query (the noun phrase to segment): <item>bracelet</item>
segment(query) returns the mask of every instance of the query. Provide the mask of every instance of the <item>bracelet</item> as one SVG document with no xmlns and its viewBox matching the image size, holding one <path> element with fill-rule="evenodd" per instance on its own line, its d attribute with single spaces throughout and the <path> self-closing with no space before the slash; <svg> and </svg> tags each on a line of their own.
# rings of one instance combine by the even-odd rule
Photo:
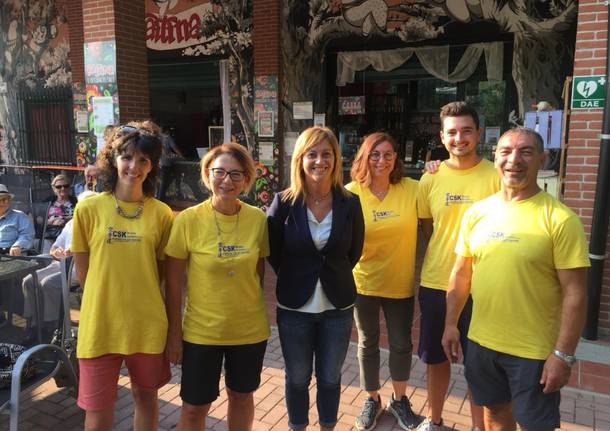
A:
<svg viewBox="0 0 610 431">
<path fill-rule="evenodd" d="M 577 359 L 574 355 L 567 354 L 558 350 L 554 350 L 553 353 L 554 356 L 561 360 L 565 363 L 570 367 L 575 363 Z"/>
</svg>

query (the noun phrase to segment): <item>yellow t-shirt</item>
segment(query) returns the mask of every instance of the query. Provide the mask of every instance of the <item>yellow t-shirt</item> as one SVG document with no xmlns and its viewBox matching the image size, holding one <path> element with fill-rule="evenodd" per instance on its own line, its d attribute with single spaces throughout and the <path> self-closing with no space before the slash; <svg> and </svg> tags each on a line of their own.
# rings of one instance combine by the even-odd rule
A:
<svg viewBox="0 0 610 431">
<path fill-rule="evenodd" d="M 78 203 L 74 215 L 71 248 L 72 252 L 89 252 L 89 265 L 81 308 L 77 354 L 78 358 L 93 358 L 106 354 L 159 353 L 164 352 L 168 325 L 158 272 L 157 261 L 163 259 L 163 253 L 171 228 L 173 213 L 167 205 L 153 198 L 146 198 L 141 216 L 137 219 L 127 219 L 117 214 L 114 198 L 107 192 Z M 118 201 L 122 208 L 128 213 L 134 213 L 138 204 Z"/>
<path fill-rule="evenodd" d="M 409 178 L 403 178 L 399 183 L 391 185 L 387 194 L 382 203 L 367 187 L 355 182 L 349 183 L 346 188 L 360 197 L 365 223 L 365 238 L 361 257 L 353 271 L 358 293 L 364 295 L 392 298 L 406 298 L 414 295 L 414 280 L 415 252 L 417 240 L 417 192 L 418 182 Z"/>
<path fill-rule="evenodd" d="M 545 359 L 553 350 L 559 330 L 563 292 L 557 276 L 557 269 L 570 269 L 590 266 L 584 230 L 578 217 L 567 207 L 545 192 L 541 191 L 529 199 L 515 202 L 506 202 L 497 194 L 474 205 L 464 216 L 459 239 L 455 251 L 460 255 L 473 258 L 473 275 L 471 287 L 473 302 L 473 312 L 468 337 L 486 348 L 520 357 L 534 359 Z"/>
<path fill-rule="evenodd" d="M 258 260 L 269 255 L 269 245 L 266 215 L 258 208 L 242 203 L 238 215 L 228 216 L 214 211 L 208 199 L 199 205 L 186 209 L 176 217 L 166 249 L 166 255 L 181 259 L 188 259 L 187 291 L 186 308 L 183 323 L 183 339 L 190 343 L 210 345 L 237 345 L 257 343 L 268 339 L 270 332 L 262 286 L 256 271 Z M 216 221 L 220 229 L 219 235 Z"/>
<path fill-rule="evenodd" d="M 422 177 L 419 185 L 418 200 L 418 218 L 423 219 L 433 218 L 433 232 L 427 247 L 421 273 L 421 285 L 430 288 L 446 291 L 450 274 L 455 262 L 454 248 L 458 237 L 461 220 L 464 213 L 472 204 L 493 194 L 499 190 L 500 186 L 499 178 L 493 164 L 484 158 L 474 167 L 464 170 L 450 169 L 443 161 L 440 165 L 438 172 L 434 174 L 425 173 Z"/>
</svg>

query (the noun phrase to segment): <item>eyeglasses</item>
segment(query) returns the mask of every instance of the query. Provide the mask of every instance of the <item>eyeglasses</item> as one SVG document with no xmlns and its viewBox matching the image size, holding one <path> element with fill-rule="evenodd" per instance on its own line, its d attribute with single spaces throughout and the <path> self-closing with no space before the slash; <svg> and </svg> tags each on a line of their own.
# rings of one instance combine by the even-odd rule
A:
<svg viewBox="0 0 610 431">
<path fill-rule="evenodd" d="M 377 151 L 374 151 L 369 154 L 369 159 L 374 161 L 378 161 L 382 158 L 387 161 L 389 161 L 393 160 L 396 156 L 396 152 L 387 152 L 381 153 Z"/>
<path fill-rule="evenodd" d="M 64 184 L 63 184 L 60 184 L 52 186 L 57 189 L 68 189 L 72 186 Z"/>
<path fill-rule="evenodd" d="M 224 170 L 226 169 L 220 168 L 211 168 L 210 170 L 212 174 L 215 179 L 225 179 L 228 174 L 230 179 L 235 182 L 242 182 L 245 178 L 245 172 L 237 170 L 229 171 Z"/>
</svg>

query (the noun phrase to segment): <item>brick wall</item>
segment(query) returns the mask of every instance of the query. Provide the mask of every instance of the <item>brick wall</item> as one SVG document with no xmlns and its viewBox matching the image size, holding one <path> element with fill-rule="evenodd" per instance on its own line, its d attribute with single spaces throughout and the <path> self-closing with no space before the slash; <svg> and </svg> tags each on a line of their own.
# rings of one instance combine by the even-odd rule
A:
<svg viewBox="0 0 610 431">
<path fill-rule="evenodd" d="M 581 218 L 589 236 L 595 195 L 600 145 L 599 135 L 602 127 L 602 109 L 596 110 L 573 110 L 571 114 L 568 141 L 567 165 L 565 183 L 565 201 Z M 608 23 L 607 7 L 599 0 L 582 0 L 579 2 L 575 60 L 573 75 L 601 75 L 606 73 L 606 51 Z M 610 338 L 610 261 L 606 259 L 605 264 L 601 303 L 600 308 L 599 331 L 600 338 Z M 610 235 L 608 241 L 608 249 L 610 252 Z"/>
<path fill-rule="evenodd" d="M 84 42 L 90 42 L 115 39 L 116 43 L 116 51 L 117 81 L 119 96 L 119 114 L 121 123 L 133 120 L 147 119 L 150 115 L 147 57 L 145 34 L 144 0 L 81 0 L 83 10 Z"/>
<path fill-rule="evenodd" d="M 115 0 L 115 32 L 117 47 L 117 76 L 120 106 L 120 119 L 121 123 L 133 120 L 149 119 L 150 115 L 150 103 L 149 98 L 147 53 L 145 33 L 145 23 L 144 0 L 133 0 L 129 1 Z"/>
<path fill-rule="evenodd" d="M 69 30 L 70 58 L 73 82 L 84 82 L 84 54 L 83 45 L 84 41 L 83 26 L 83 0 L 62 0 L 65 4 L 66 17 L 68 22 Z"/>
<path fill-rule="evenodd" d="M 254 57 L 254 72 L 256 76 L 265 75 L 278 75 L 279 71 L 279 0 L 258 0 L 253 3 L 253 35 Z"/>
</svg>

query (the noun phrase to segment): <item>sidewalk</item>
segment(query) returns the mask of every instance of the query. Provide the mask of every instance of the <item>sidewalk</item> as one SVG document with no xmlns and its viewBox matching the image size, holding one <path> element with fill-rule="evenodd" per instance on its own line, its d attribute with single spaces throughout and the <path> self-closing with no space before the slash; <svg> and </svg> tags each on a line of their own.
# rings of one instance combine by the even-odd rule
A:
<svg viewBox="0 0 610 431">
<path fill-rule="evenodd" d="M 58 390 L 52 380 L 23 398 L 20 419 L 20 430 L 54 430 L 69 431 L 82 429 L 84 414 L 65 390 Z M 283 364 L 277 329 L 273 327 L 265 359 L 261 385 L 254 395 L 256 407 L 254 431 L 281 431 L 288 430 L 283 388 L 284 383 Z M 562 430 L 610 430 L 610 397 L 580 392 L 567 388 L 562 393 Z M 352 341 L 343 370 L 342 392 L 337 431 L 352 430 L 355 417 L 359 412 L 365 394 L 358 388 L 358 367 L 356 355 L 356 345 Z M 469 405 L 466 399 L 466 384 L 460 369 L 455 367 L 449 390 L 449 395 L 445 407 L 444 418 L 446 426 L 465 431 L 470 429 Z M 172 381 L 160 391 L 160 430 L 174 430 L 180 413 L 179 383 L 180 379 L 180 368 L 174 368 Z M 129 379 L 124 373 L 119 380 L 120 387 L 115 412 L 115 430 L 130 430 L 132 425 L 133 405 L 129 390 Z M 416 413 L 426 414 L 425 368 L 424 364 L 414 358 L 408 393 Z M 206 430 L 226 430 L 227 401 L 225 392 L 221 390 L 221 396 L 213 405 L 206 425 Z M 387 351 L 383 350 L 381 376 L 385 383 L 380 391 L 384 402 L 391 396 L 391 388 L 387 372 Z M 376 431 L 399 430 L 393 417 L 385 412 L 378 424 Z M 315 409 L 315 378 L 312 382 L 312 405 L 310 424 L 318 424 Z M 8 429 L 8 416 L 0 416 L 0 430 Z"/>
</svg>

